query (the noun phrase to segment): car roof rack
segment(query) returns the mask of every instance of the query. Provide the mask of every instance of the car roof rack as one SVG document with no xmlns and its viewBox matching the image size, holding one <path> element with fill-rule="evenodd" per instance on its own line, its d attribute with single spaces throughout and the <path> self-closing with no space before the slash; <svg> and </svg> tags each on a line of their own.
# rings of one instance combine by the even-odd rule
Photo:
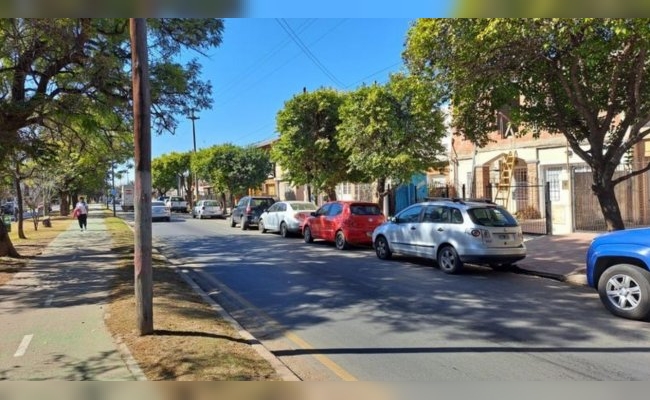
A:
<svg viewBox="0 0 650 400">
<path fill-rule="evenodd" d="M 497 204 L 489 198 L 473 198 L 463 199 L 455 197 L 426 197 L 423 201 L 450 201 L 456 203 L 464 204 L 467 202 L 483 203 L 495 205 Z"/>
</svg>

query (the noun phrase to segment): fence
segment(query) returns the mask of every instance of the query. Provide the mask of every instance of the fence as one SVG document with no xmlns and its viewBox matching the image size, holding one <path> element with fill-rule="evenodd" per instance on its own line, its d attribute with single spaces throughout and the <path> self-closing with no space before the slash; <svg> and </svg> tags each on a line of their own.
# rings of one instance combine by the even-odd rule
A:
<svg viewBox="0 0 650 400">
<path fill-rule="evenodd" d="M 593 182 L 592 174 L 589 167 L 585 166 L 574 166 L 571 171 L 574 224 L 574 229 L 578 231 L 606 231 L 607 227 L 598 199 L 593 192 L 591 187 Z M 650 226 L 650 177 L 646 173 L 623 181 L 614 187 L 615 194 L 621 213 L 622 220 L 627 228 Z M 628 173 L 624 170 L 620 169 L 614 173 L 614 179 Z"/>
</svg>

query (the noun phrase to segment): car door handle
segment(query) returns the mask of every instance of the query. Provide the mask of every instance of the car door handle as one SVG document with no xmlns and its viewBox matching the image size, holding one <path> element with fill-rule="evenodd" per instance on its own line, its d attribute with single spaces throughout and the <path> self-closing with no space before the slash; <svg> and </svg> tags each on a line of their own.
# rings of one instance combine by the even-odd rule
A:
<svg viewBox="0 0 650 400">
<path fill-rule="evenodd" d="M 444 228 L 440 227 L 436 230 L 440 232 L 444 231 Z"/>
</svg>

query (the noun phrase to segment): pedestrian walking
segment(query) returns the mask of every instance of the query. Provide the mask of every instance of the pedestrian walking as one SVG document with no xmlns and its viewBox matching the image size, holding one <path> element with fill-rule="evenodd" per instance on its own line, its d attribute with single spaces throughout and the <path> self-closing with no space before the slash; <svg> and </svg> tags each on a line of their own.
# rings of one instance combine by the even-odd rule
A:
<svg viewBox="0 0 650 400">
<path fill-rule="evenodd" d="M 76 217 L 78 221 L 80 229 L 83 232 L 85 229 L 87 232 L 87 226 L 88 206 L 86 202 L 84 201 L 84 197 L 80 197 L 77 203 L 73 212 L 73 217 Z"/>
</svg>

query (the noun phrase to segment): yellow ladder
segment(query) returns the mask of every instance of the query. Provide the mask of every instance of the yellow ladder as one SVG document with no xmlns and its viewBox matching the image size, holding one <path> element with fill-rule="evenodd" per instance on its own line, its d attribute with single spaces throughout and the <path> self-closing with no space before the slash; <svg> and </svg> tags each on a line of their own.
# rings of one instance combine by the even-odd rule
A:
<svg viewBox="0 0 650 400">
<path fill-rule="evenodd" d="M 507 209 L 512 190 L 512 178 L 517 157 L 517 152 L 510 151 L 507 155 L 504 155 L 504 160 L 501 164 L 500 169 L 500 177 L 499 182 L 497 185 L 497 190 L 494 201 L 503 205 Z"/>
</svg>

